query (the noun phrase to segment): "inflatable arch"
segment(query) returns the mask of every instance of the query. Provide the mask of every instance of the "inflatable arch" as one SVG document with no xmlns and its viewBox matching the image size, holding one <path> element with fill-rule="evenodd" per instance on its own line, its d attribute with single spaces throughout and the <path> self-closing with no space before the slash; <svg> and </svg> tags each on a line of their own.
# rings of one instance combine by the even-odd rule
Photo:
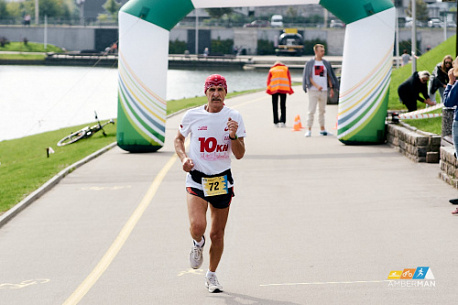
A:
<svg viewBox="0 0 458 305">
<path fill-rule="evenodd" d="M 338 140 L 347 144 L 379 143 L 383 140 L 385 133 L 385 120 L 392 63 L 395 11 L 392 0 L 232 0 L 130 0 L 122 8 L 119 14 L 119 51 L 118 74 L 119 75 L 117 141 L 120 148 L 132 152 L 153 152 L 164 146 L 166 119 L 166 92 L 168 60 L 169 31 L 190 12 L 196 8 L 290 5 L 320 4 L 347 24 L 345 36 L 341 80 L 338 122 Z"/>
</svg>

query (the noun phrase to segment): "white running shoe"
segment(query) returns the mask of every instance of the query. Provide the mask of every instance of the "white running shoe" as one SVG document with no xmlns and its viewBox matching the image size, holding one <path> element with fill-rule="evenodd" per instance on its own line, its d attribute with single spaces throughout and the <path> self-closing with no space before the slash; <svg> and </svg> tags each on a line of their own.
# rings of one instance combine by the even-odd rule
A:
<svg viewBox="0 0 458 305">
<path fill-rule="evenodd" d="M 206 275 L 206 282 L 205 284 L 208 289 L 210 293 L 218 292 L 222 292 L 223 290 L 223 288 L 218 281 L 218 280 L 215 274 L 208 274 L 210 275 Z"/>
<path fill-rule="evenodd" d="M 311 137 L 311 131 L 310 130 L 306 131 L 306 132 L 304 136 L 307 137 Z"/>
<path fill-rule="evenodd" d="M 205 238 L 203 235 L 202 238 L 204 239 L 204 243 L 200 248 L 193 240 L 193 245 L 190 254 L 190 262 L 191 268 L 196 269 L 200 268 L 203 262 L 203 253 L 202 255 L 204 245 L 205 245 Z"/>
</svg>

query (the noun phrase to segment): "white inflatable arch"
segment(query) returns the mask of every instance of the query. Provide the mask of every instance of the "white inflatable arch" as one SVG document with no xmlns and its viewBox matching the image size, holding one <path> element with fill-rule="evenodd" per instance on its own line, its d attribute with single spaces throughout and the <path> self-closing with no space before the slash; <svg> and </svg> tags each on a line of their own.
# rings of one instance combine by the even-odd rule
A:
<svg viewBox="0 0 458 305">
<path fill-rule="evenodd" d="M 119 76 L 117 142 L 122 149 L 132 152 L 149 152 L 156 151 L 164 145 L 166 120 L 166 95 L 168 60 L 169 31 L 190 12 L 196 8 L 261 6 L 320 4 L 347 24 L 346 28 L 341 79 L 338 121 L 338 139 L 344 143 L 349 144 L 378 143 L 383 141 L 385 134 L 385 118 L 387 109 L 388 93 L 392 64 L 395 11 L 392 0 L 232 0 L 130 0 L 122 8 L 119 14 L 119 53 L 118 72 Z"/>
</svg>

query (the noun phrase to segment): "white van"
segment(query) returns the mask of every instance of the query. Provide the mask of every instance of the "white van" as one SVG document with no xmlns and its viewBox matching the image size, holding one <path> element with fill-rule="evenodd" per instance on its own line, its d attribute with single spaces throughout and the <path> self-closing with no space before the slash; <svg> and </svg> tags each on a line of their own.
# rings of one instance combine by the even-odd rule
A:
<svg viewBox="0 0 458 305">
<path fill-rule="evenodd" d="M 282 15 L 273 15 L 271 18 L 271 26 L 274 27 L 283 27 L 283 20 Z"/>
</svg>

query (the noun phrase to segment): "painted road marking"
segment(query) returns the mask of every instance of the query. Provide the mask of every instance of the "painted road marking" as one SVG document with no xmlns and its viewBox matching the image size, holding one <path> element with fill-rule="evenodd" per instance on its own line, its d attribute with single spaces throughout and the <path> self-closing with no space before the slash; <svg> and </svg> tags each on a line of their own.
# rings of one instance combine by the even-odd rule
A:
<svg viewBox="0 0 458 305">
<path fill-rule="evenodd" d="M 112 262 L 125 243 L 130 234 L 151 202 L 165 176 L 173 165 L 177 158 L 175 153 L 168 161 L 158 174 L 151 185 L 140 203 L 120 232 L 113 243 L 94 269 L 72 294 L 63 304 L 65 305 L 78 304 L 81 300 L 93 286 L 106 270 Z"/>
<path fill-rule="evenodd" d="M 295 283 L 288 283 L 268 284 L 262 284 L 259 286 L 263 287 L 282 286 L 289 286 L 308 285 L 319 285 L 338 284 L 352 284 L 371 283 L 379 283 L 388 282 L 391 280 L 372 280 L 374 281 L 368 280 L 370 281 L 352 281 L 332 282 L 315 282 Z"/>
<path fill-rule="evenodd" d="M 32 280 L 27 280 L 23 281 L 20 283 L 16 284 L 8 283 L 4 283 L 0 284 L 0 290 L 3 289 L 21 289 L 31 285 L 42 284 L 50 282 L 50 279 L 30 279 Z"/>
</svg>

